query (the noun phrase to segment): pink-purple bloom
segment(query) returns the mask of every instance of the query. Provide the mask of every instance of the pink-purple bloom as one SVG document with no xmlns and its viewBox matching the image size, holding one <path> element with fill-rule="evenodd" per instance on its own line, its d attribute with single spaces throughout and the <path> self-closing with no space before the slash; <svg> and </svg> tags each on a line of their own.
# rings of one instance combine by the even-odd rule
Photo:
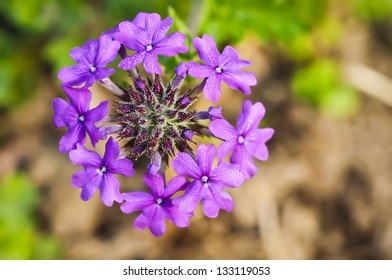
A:
<svg viewBox="0 0 392 280">
<path fill-rule="evenodd" d="M 186 39 L 185 35 L 179 32 L 174 32 L 167 36 L 165 36 L 173 22 L 171 17 L 161 20 L 160 14 L 147 14 L 143 13 L 136 18 L 133 22 L 127 21 L 121 22 L 118 27 L 120 32 L 114 34 L 114 38 L 119 42 L 123 44 L 127 49 L 135 51 L 135 53 L 123 59 L 118 66 L 119 67 L 125 70 L 131 69 L 143 62 L 144 68 L 147 72 L 157 74 L 162 74 L 162 69 L 158 62 L 158 55 L 169 56 L 173 56 L 180 53 L 184 53 L 188 51 L 188 47 L 184 45 Z"/>
<path fill-rule="evenodd" d="M 97 40 L 89 40 L 81 47 L 76 47 L 71 50 L 70 53 L 71 58 L 76 61 L 77 64 L 73 66 L 67 66 L 60 70 L 58 74 L 58 78 L 63 81 L 63 85 L 76 86 L 84 85 L 82 86 L 86 88 L 91 87 L 96 80 L 101 80 L 115 73 L 115 69 L 105 67 L 117 57 L 119 48 L 121 46 L 119 42 L 112 40 L 112 36 L 109 34 L 104 34 Z"/>
<path fill-rule="evenodd" d="M 64 99 L 57 98 L 53 101 L 54 117 L 54 125 L 59 128 L 63 127 L 67 127 L 69 128 L 65 135 L 60 139 L 59 148 L 62 153 L 66 153 L 76 148 L 76 143 L 85 143 L 86 133 L 90 136 L 90 139 L 93 146 L 101 139 L 105 139 L 106 135 L 105 128 L 97 128 L 95 123 L 103 119 L 107 114 L 109 110 L 108 107 L 108 101 L 101 102 L 96 108 L 90 110 L 89 108 L 92 95 L 88 89 L 81 89 L 64 86 L 63 89 L 70 101 L 69 105 Z"/>
<path fill-rule="evenodd" d="M 249 72 L 242 72 L 240 69 L 249 65 L 251 62 L 239 59 L 239 54 L 235 49 L 230 46 L 226 46 L 221 55 L 217 48 L 215 41 L 210 36 L 205 34 L 202 38 L 194 38 L 192 42 L 200 58 L 205 64 L 201 64 L 196 62 L 187 62 L 186 65 L 187 66 L 189 75 L 196 78 L 206 78 L 206 83 L 204 87 L 204 94 L 207 100 L 212 100 L 215 104 L 221 96 L 220 84 L 223 80 L 230 88 L 239 90 L 247 95 L 251 94 L 250 86 L 254 86 L 258 83 L 254 74 Z"/>
<path fill-rule="evenodd" d="M 78 171 L 73 175 L 71 180 L 74 187 L 78 188 L 82 188 L 81 197 L 84 201 L 91 199 L 99 188 L 101 201 L 107 206 L 112 207 L 114 200 L 119 203 L 123 202 L 123 198 L 120 192 L 120 183 L 114 174 L 119 174 L 125 176 L 134 176 L 133 162 L 129 159 L 119 157 L 120 151 L 119 144 L 110 137 L 105 146 L 105 153 L 103 159 L 97 152 L 88 150 L 81 144 L 77 144 L 77 148 L 69 153 L 70 160 L 74 164 L 84 167 L 84 170 Z"/>
<path fill-rule="evenodd" d="M 228 153 L 233 152 L 230 158 L 230 162 L 240 164 L 241 170 L 247 179 L 253 177 L 257 171 L 257 168 L 252 158 L 253 157 L 263 161 L 267 160 L 269 155 L 266 143 L 273 135 L 275 131 L 271 128 L 258 128 L 261 121 L 265 113 L 265 109 L 262 103 L 258 102 L 253 105 L 249 100 L 244 102 L 242 110 L 237 121 L 237 128 L 235 128 L 228 122 L 224 119 L 219 119 L 212 121 L 209 127 L 214 136 L 224 140 L 224 142 L 218 147 L 218 157 L 221 161 Z"/>
<path fill-rule="evenodd" d="M 123 197 L 125 201 L 120 207 L 122 211 L 127 214 L 138 211 L 143 211 L 135 220 L 134 223 L 135 229 L 142 230 L 148 227 L 153 235 L 158 236 L 162 235 L 166 229 L 165 219 L 169 220 L 176 226 L 181 228 L 189 226 L 189 218 L 193 215 L 189 213 L 183 213 L 179 211 L 178 205 L 173 205 L 171 197 L 177 192 L 183 189 L 188 183 L 184 177 L 179 176 L 175 177 L 165 186 L 165 178 L 161 175 L 153 175 L 145 172 L 144 177 L 144 182 L 151 192 L 152 193 L 141 192 L 139 191 L 127 193 L 123 193 Z"/>
<path fill-rule="evenodd" d="M 227 211 L 231 211 L 234 206 L 231 196 L 222 189 L 226 187 L 239 187 L 244 181 L 244 176 L 239 169 L 239 165 L 221 162 L 213 169 L 213 163 L 215 158 L 216 152 L 215 146 L 211 144 L 207 146 L 201 143 L 196 152 L 196 159 L 186 153 L 179 153 L 176 158 L 172 161 L 172 165 L 177 174 L 193 179 L 182 196 L 178 197 L 173 200 L 173 204 L 178 204 L 181 212 L 188 213 L 192 213 L 196 208 L 199 202 L 202 201 L 202 209 L 205 215 L 210 218 L 214 218 L 218 216 L 220 209 Z"/>
</svg>

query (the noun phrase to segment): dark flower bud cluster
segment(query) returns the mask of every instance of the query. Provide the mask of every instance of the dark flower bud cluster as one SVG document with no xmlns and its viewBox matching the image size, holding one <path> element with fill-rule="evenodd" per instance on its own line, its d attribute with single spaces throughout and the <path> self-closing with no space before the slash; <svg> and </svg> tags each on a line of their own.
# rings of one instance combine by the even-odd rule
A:
<svg viewBox="0 0 392 280">
<path fill-rule="evenodd" d="M 58 75 L 69 102 L 58 97 L 53 102 L 55 127 L 68 127 L 67 132 L 61 137 L 59 146 L 61 153 L 68 153 L 72 163 L 84 167 L 72 176 L 71 181 L 74 187 L 81 189 L 81 198 L 88 201 L 98 190 L 103 203 L 110 208 L 116 201 L 124 213 L 141 212 L 134 222 L 135 228 L 141 230 L 147 228 L 156 236 L 162 235 L 166 228 L 166 219 L 178 227 L 187 227 L 200 201 L 205 215 L 210 218 L 216 218 L 221 210 L 232 211 L 234 207 L 233 199 L 224 189 L 228 187 L 235 188 L 241 186 L 245 180 L 254 176 L 257 170 L 253 157 L 263 161 L 268 159 L 267 141 L 272 137 L 274 130 L 270 128 L 258 128 L 265 112 L 261 101 L 254 104 L 245 100 L 235 128 L 223 118 L 221 107 L 211 107 L 203 111 L 195 111 L 192 106 L 202 92 L 206 99 L 216 103 L 221 95 L 220 84 L 224 82 L 233 89 L 239 90 L 246 95 L 252 94 L 250 87 L 257 84 L 254 74 L 240 70 L 251 63 L 240 58 L 237 50 L 227 45 L 221 54 L 218 50 L 215 41 L 208 35 L 191 40 L 202 63 L 190 61 L 180 63 L 174 70 L 175 74 L 170 82 L 164 81 L 158 56 L 173 56 L 188 52 L 189 48 L 184 43 L 187 37 L 179 31 L 166 35 L 173 22 L 172 18 L 161 19 L 158 14 L 139 13 L 132 21 L 124 21 L 114 28 L 105 32 L 96 40 L 89 40 L 81 47 L 76 47 L 69 52 L 76 65 L 64 67 Z M 144 174 L 144 182 L 149 191 L 122 192 L 117 175 L 128 177 L 134 176 L 133 163 L 142 156 L 151 159 Z M 104 101 L 94 108 L 90 106 L 92 95 L 90 87 L 96 82 L 113 92 L 113 114 L 109 113 L 109 101 Z M 118 57 L 122 58 L 117 67 L 128 72 L 132 82 L 127 86 L 121 86 L 109 79 L 117 70 L 107 67 Z M 217 149 L 213 144 L 199 144 L 194 152 L 193 136 L 214 137 L 222 141 Z M 186 92 L 181 89 L 182 82 L 188 76 L 203 79 L 198 85 Z M 86 138 L 90 138 L 93 149 L 99 141 L 107 139 L 103 156 L 85 147 Z M 170 160 L 176 176 L 167 181 L 166 170 Z M 147 75 L 142 75 L 138 64 L 142 65 Z"/>
</svg>

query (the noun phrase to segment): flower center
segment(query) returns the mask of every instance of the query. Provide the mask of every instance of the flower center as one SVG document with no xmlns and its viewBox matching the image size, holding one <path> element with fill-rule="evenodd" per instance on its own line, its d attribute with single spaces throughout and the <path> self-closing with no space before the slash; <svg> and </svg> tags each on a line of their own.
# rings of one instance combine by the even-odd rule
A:
<svg viewBox="0 0 392 280">
<path fill-rule="evenodd" d="M 208 176 L 204 176 L 206 175 L 202 176 L 201 180 L 203 183 L 207 183 L 209 179 Z"/>
<path fill-rule="evenodd" d="M 218 73 L 222 73 L 223 70 L 222 67 L 219 66 L 215 68 L 215 71 Z"/>
<path fill-rule="evenodd" d="M 243 136 L 239 136 L 237 140 L 237 141 L 239 144 L 243 144 L 245 141 L 244 137 Z"/>
<path fill-rule="evenodd" d="M 80 115 L 78 118 L 78 119 L 80 122 L 84 122 L 85 120 L 85 116 L 84 115 Z"/>
<path fill-rule="evenodd" d="M 161 198 L 156 198 L 156 203 L 159 205 L 161 205 L 163 201 Z"/>
<path fill-rule="evenodd" d="M 96 71 L 96 67 L 93 65 L 91 65 L 90 68 L 90 72 L 94 73 Z"/>
<path fill-rule="evenodd" d="M 107 172 L 107 168 L 105 166 L 101 166 L 99 170 L 98 169 L 98 173 L 102 175 Z"/>
<path fill-rule="evenodd" d="M 146 46 L 146 51 L 151 51 L 153 49 L 153 45 L 151 44 L 150 44 Z"/>
</svg>

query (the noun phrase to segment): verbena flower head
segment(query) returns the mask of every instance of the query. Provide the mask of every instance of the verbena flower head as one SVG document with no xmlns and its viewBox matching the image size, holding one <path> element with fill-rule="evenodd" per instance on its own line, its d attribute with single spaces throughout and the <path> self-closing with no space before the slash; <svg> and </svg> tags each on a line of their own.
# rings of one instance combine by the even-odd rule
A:
<svg viewBox="0 0 392 280">
<path fill-rule="evenodd" d="M 224 118 L 224 106 L 195 109 L 201 107 L 193 106 L 202 92 L 215 103 L 221 96 L 220 85 L 222 81 L 247 95 L 251 93 L 250 86 L 257 84 L 253 73 L 240 71 L 250 63 L 240 59 L 237 51 L 228 45 L 220 54 L 213 39 L 208 35 L 193 39 L 193 44 L 204 64 L 182 60 L 175 69 L 165 68 L 166 72 L 164 77 L 157 55 L 169 57 L 187 52 L 189 48 L 183 44 L 187 37 L 178 31 L 165 36 L 174 21 L 171 17 L 162 20 L 158 14 L 139 13 L 132 21 L 125 21 L 105 32 L 96 40 L 89 40 L 83 46 L 72 49 L 70 55 L 78 64 L 63 68 L 58 75 L 63 82 L 62 87 L 69 99 L 69 103 L 59 97 L 53 101 L 55 127 L 68 127 L 68 132 L 60 139 L 60 152 L 68 152 L 71 162 L 84 168 L 72 176 L 71 181 L 75 188 L 81 188 L 81 198 L 88 201 L 99 190 L 101 202 L 110 207 L 115 202 L 122 203 L 120 207 L 124 213 L 140 212 L 133 225 L 139 230 L 149 228 L 153 235 L 160 236 L 166 231 L 166 218 L 178 227 L 187 227 L 194 211 L 201 201 L 203 213 L 210 218 L 217 217 L 220 210 L 233 211 L 234 201 L 224 188 L 237 188 L 257 170 L 251 156 L 264 160 L 269 156 L 265 143 L 272 135 L 273 129 L 258 129 L 259 123 L 264 115 L 264 107 L 259 103 L 252 105 L 249 101 L 245 102 L 235 130 Z M 150 192 L 140 190 L 124 192 L 116 175 L 128 177 L 134 175 L 133 162 L 148 159 L 144 172 L 144 182 Z M 95 108 L 90 109 L 92 94 L 89 89 L 96 80 L 113 94 L 111 100 L 112 110 L 108 109 L 109 100 L 103 102 Z M 93 147 L 108 136 L 103 157 L 93 150 L 86 149 L 84 144 L 88 135 Z M 110 77 L 117 70 L 126 70 L 130 77 L 130 83 L 115 83 Z M 188 75 L 204 80 L 185 90 L 181 87 Z M 206 138 L 210 144 L 211 136 L 224 141 L 216 152 L 216 146 L 201 144 Z M 167 183 L 165 175 L 170 162 L 176 174 Z M 107 69 L 107 64 L 118 58 L 122 59 L 117 69 Z M 229 163 L 225 161 L 225 155 L 232 153 Z M 144 71 L 137 69 L 143 61 Z M 173 78 L 169 81 L 165 80 L 170 73 Z M 133 52 L 128 55 L 127 50 Z"/>
<path fill-rule="evenodd" d="M 54 125 L 59 128 L 62 127 L 67 127 L 69 128 L 67 132 L 61 139 L 59 145 L 60 150 L 63 154 L 76 148 L 76 143 L 85 143 L 86 133 L 90 136 L 93 147 L 101 139 L 106 139 L 106 130 L 103 128 L 97 128 L 95 124 L 106 116 L 109 110 L 108 107 L 108 101 L 101 102 L 96 108 L 89 110 L 92 93 L 87 89 L 82 89 L 72 88 L 65 86 L 63 88 L 70 101 L 69 105 L 65 100 L 58 98 L 54 100 L 52 105 L 55 113 L 54 116 Z"/>
<path fill-rule="evenodd" d="M 175 177 L 165 186 L 165 178 L 160 175 L 153 175 L 145 172 L 144 177 L 144 182 L 151 192 L 152 193 L 141 192 L 139 191 L 127 193 L 123 193 L 123 197 L 125 201 L 120 207 L 123 212 L 128 214 L 137 211 L 142 211 L 142 213 L 138 216 L 134 222 L 135 229 L 142 230 L 148 227 L 154 236 L 161 236 L 166 230 L 165 218 L 169 220 L 178 227 L 186 227 L 190 225 L 189 219 L 192 215 L 192 213 L 184 213 L 180 212 L 177 205 L 173 205 L 171 197 L 177 192 L 185 187 L 188 183 L 182 176 Z"/>
<path fill-rule="evenodd" d="M 202 64 L 194 62 L 189 62 L 185 65 L 187 66 L 189 75 L 196 78 L 206 78 L 206 83 L 204 89 L 204 93 L 207 100 L 212 100 L 215 104 L 221 96 L 220 84 L 223 80 L 227 85 L 233 89 L 238 89 L 247 95 L 251 94 L 250 86 L 254 86 L 258 83 L 254 74 L 249 72 L 242 72 L 240 69 L 249 65 L 251 62 L 239 59 L 239 54 L 235 49 L 230 46 L 225 47 L 221 55 L 219 52 L 214 41 L 210 36 L 205 34 L 202 38 L 194 38 L 192 42 L 200 58 L 206 64 Z"/>
<path fill-rule="evenodd" d="M 82 144 L 77 144 L 77 149 L 70 152 L 69 156 L 72 163 L 84 167 L 85 169 L 76 173 L 72 177 L 72 184 L 77 188 L 82 188 L 81 197 L 84 200 L 89 200 L 99 188 L 101 201 L 107 206 L 112 206 L 114 201 L 121 203 L 123 200 L 120 190 L 120 183 L 114 174 L 119 174 L 125 176 L 134 176 L 133 163 L 131 160 L 124 158 L 119 158 L 120 149 L 119 144 L 110 137 L 105 146 L 105 153 L 102 159 L 96 151 L 89 151 Z"/>
<path fill-rule="evenodd" d="M 239 187 L 244 181 L 244 175 L 242 174 L 238 165 L 221 162 L 214 168 L 213 167 L 216 151 L 215 146 L 211 144 L 207 146 L 202 143 L 197 150 L 195 159 L 186 153 L 179 153 L 172 163 L 173 167 L 177 174 L 193 179 L 183 195 L 174 199 L 174 204 L 178 204 L 181 212 L 188 213 L 192 213 L 196 208 L 198 203 L 202 200 L 202 207 L 204 214 L 208 217 L 213 218 L 217 217 L 220 209 L 227 211 L 231 211 L 234 206 L 233 201 L 230 195 L 222 190 L 226 187 Z"/>
<path fill-rule="evenodd" d="M 117 53 L 120 47 L 120 43 L 113 40 L 111 36 L 106 34 L 101 36 L 98 40 L 89 40 L 81 47 L 77 47 L 71 50 L 70 53 L 71 58 L 78 63 L 74 66 L 63 67 L 58 74 L 58 78 L 66 85 L 73 86 L 83 85 L 83 87 L 87 88 L 93 85 L 96 80 L 101 80 L 115 73 L 115 69 L 105 67 L 117 57 Z"/>
<path fill-rule="evenodd" d="M 180 53 L 184 53 L 188 51 L 188 47 L 183 44 L 186 39 L 185 35 L 179 32 L 175 32 L 167 36 L 165 36 L 173 22 L 173 19 L 169 17 L 161 21 L 161 18 L 159 14 L 144 14 L 135 22 L 125 21 L 119 24 L 119 32 L 114 34 L 114 38 L 130 50 L 136 51 L 133 55 L 125 58 L 120 62 L 119 67 L 125 70 L 132 69 L 140 63 L 143 62 L 144 68 L 148 73 L 162 74 L 162 69 L 158 62 L 158 55 L 173 56 Z"/>
<path fill-rule="evenodd" d="M 253 104 L 247 100 L 244 104 L 241 112 L 238 118 L 236 130 L 228 121 L 221 119 L 214 120 L 209 127 L 214 136 L 226 140 L 218 147 L 218 157 L 221 161 L 228 153 L 232 152 L 230 159 L 231 162 L 240 164 L 241 170 L 247 179 L 251 178 L 257 172 L 257 168 L 252 158 L 253 157 L 263 161 L 268 160 L 268 150 L 265 143 L 272 138 L 274 131 L 272 128 L 266 128 L 258 129 L 259 125 L 265 113 L 265 107 L 259 102 Z"/>
</svg>

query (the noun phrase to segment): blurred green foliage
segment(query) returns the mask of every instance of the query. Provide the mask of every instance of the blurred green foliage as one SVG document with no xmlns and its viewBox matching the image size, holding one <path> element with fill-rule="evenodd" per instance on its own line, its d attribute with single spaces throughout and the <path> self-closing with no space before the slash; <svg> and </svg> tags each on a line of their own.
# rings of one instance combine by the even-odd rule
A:
<svg viewBox="0 0 392 280">
<path fill-rule="evenodd" d="M 37 189 L 29 181 L 26 177 L 21 174 L 11 174 L 0 182 L 0 259 L 55 259 L 60 257 L 61 251 L 60 243 L 52 237 L 47 234 L 41 233 L 37 228 L 37 220 L 36 213 L 39 202 L 39 197 Z"/>
<path fill-rule="evenodd" d="M 166 0 L 137 1 L 133 0 L 64 1 L 56 0 L 10 0 L 0 2 L 0 108 L 12 109 L 17 105 L 26 101 L 34 94 L 40 80 L 48 76 L 59 86 L 56 76 L 59 69 L 74 62 L 67 56 L 71 48 L 82 45 L 88 38 L 97 38 L 102 31 L 112 28 L 120 21 L 133 18 L 140 11 L 160 13 L 164 17 L 169 15 L 175 18 L 175 28 L 189 35 L 187 45 L 191 46 L 190 37 L 207 33 L 215 38 L 220 49 L 229 44 L 235 44 L 243 39 L 246 34 L 254 34 L 264 44 L 274 48 L 283 55 L 298 63 L 293 75 L 293 92 L 308 103 L 329 111 L 330 106 L 325 106 L 325 96 L 331 96 L 330 104 L 358 104 L 357 99 L 348 85 L 336 83 L 327 90 L 333 92 L 350 92 L 343 98 L 333 94 L 325 94 L 326 89 L 316 83 L 305 86 L 297 86 L 306 83 L 304 79 L 309 80 L 318 79 L 320 74 L 319 65 L 327 59 L 337 67 L 337 61 L 328 57 L 328 50 L 332 50 L 338 45 L 345 32 L 344 22 L 337 18 L 333 8 L 337 7 L 350 18 L 369 24 L 391 21 L 392 15 L 392 0 L 349 0 L 344 2 L 336 0 L 223 0 L 186 1 Z M 171 67 L 179 62 L 179 57 L 166 59 L 162 58 L 162 62 Z M 188 58 L 194 56 L 194 52 L 182 57 Z M 342 79 L 334 72 L 334 79 Z M 349 112 L 356 106 L 350 106 Z"/>
</svg>

